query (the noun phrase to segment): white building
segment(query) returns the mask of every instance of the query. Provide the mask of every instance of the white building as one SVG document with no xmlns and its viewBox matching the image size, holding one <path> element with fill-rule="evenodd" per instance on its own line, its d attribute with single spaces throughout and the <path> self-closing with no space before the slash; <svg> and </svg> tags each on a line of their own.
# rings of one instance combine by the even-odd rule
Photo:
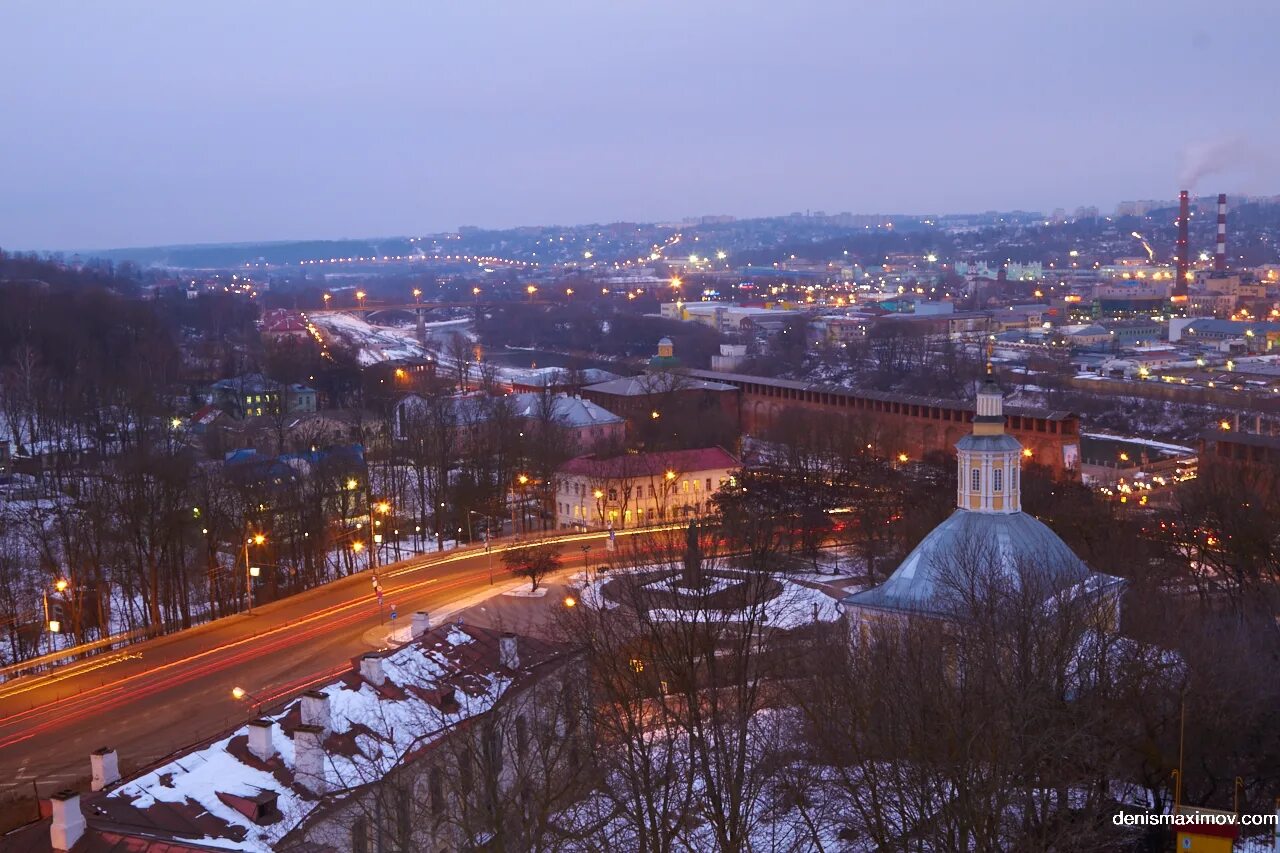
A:
<svg viewBox="0 0 1280 853">
<path fill-rule="evenodd" d="M 731 482 L 741 462 L 721 447 L 699 449 L 620 455 L 605 459 L 585 456 L 570 460 L 557 472 L 556 507 L 556 525 L 560 528 L 631 528 L 704 515 L 713 511 L 712 497 L 723 484 Z"/>
</svg>

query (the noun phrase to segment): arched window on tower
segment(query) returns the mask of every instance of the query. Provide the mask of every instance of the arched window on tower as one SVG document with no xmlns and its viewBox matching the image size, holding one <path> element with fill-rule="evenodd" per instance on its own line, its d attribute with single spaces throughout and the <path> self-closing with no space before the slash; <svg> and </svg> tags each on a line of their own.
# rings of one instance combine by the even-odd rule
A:
<svg viewBox="0 0 1280 853">
<path fill-rule="evenodd" d="M 971 471 L 971 491 L 980 491 L 981 485 L 981 472 L 980 468 L 973 468 Z"/>
<path fill-rule="evenodd" d="M 998 493 L 1002 491 L 1003 487 L 1003 469 L 996 468 L 993 472 L 993 490 Z"/>
</svg>

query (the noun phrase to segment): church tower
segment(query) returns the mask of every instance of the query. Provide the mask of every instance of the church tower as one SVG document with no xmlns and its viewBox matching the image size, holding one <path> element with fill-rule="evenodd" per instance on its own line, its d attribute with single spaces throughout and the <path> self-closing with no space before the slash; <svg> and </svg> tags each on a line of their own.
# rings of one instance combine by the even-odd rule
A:
<svg viewBox="0 0 1280 853">
<path fill-rule="evenodd" d="M 958 472 L 957 507 L 962 510 L 985 513 L 1016 513 L 1021 510 L 1020 493 L 1020 470 L 1022 447 L 1016 439 L 1006 433 L 1002 393 L 989 375 L 977 394 L 977 409 L 971 433 L 956 444 Z"/>
</svg>

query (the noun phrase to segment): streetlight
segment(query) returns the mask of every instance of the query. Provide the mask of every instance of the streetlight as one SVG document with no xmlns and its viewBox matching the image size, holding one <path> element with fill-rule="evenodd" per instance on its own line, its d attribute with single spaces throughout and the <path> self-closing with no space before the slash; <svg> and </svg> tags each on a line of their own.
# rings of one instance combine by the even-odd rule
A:
<svg viewBox="0 0 1280 853">
<path fill-rule="evenodd" d="M 524 487 L 529 481 L 528 475 L 520 474 L 515 478 L 520 487 L 519 502 L 521 506 L 521 519 L 524 520 L 525 509 L 523 505 L 524 497 Z M 512 534 L 518 536 L 520 531 L 517 525 L 516 514 L 517 498 L 514 486 L 512 492 L 511 510 Z"/>
<path fill-rule="evenodd" d="M 255 716 L 260 714 L 263 701 L 261 698 L 245 690 L 239 686 L 234 686 L 231 691 L 232 698 L 238 701 L 243 701 L 247 699 L 253 703 Z"/>
<path fill-rule="evenodd" d="M 246 614 L 252 614 L 253 600 L 253 579 L 259 576 L 260 570 L 257 566 L 250 566 L 249 545 L 262 546 L 266 541 L 265 535 L 259 532 L 245 539 L 243 556 L 246 568 L 246 599 L 247 603 Z"/>
<path fill-rule="evenodd" d="M 323 293 L 323 303 L 325 308 L 327 309 L 330 302 L 332 298 L 332 294 L 328 293 Z"/>
<path fill-rule="evenodd" d="M 422 294 L 422 290 L 418 288 L 414 288 L 412 291 L 413 299 L 414 297 L 415 302 L 419 302 Z"/>
<path fill-rule="evenodd" d="M 382 533 L 376 532 L 375 528 L 382 526 L 382 520 L 372 518 L 375 511 L 380 515 L 385 517 L 391 511 L 391 505 L 388 501 L 384 500 L 375 504 L 371 504 L 370 517 L 371 523 L 370 530 L 373 542 L 374 548 L 371 552 L 371 562 L 373 558 L 373 553 L 382 542 Z"/>
<path fill-rule="evenodd" d="M 50 635 L 55 634 L 61 633 L 62 629 L 61 620 L 52 618 L 48 590 L 46 589 L 43 594 L 44 615 L 45 623 Z M 65 578 L 60 578 L 55 581 L 54 586 L 55 590 L 60 593 L 64 592 L 69 588 L 69 583 Z M 53 651 L 53 639 L 51 635 L 49 641 L 49 650 Z"/>
<path fill-rule="evenodd" d="M 365 299 L 367 294 L 362 290 L 356 290 L 355 296 L 361 308 L 363 308 Z"/>
</svg>

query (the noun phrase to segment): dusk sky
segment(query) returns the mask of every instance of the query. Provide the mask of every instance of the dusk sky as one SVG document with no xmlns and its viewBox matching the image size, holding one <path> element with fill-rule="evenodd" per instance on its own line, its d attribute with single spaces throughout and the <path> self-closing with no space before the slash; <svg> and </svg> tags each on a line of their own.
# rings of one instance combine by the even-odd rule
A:
<svg viewBox="0 0 1280 853">
<path fill-rule="evenodd" d="M 1174 198 L 1182 175 L 1198 159 L 1222 167 L 1196 190 L 1280 194 L 1277 34 L 1280 3 L 1252 2 L 954 2 L 627 0 L 508 2 L 66 2 L 6 0 L 0 7 L 0 189 L 0 246 L 11 249 L 84 249 L 182 243 L 419 234 L 457 227 L 675 219 L 701 214 L 766 215 L 801 210 L 912 213 L 1114 205 L 1121 198 Z"/>
</svg>

